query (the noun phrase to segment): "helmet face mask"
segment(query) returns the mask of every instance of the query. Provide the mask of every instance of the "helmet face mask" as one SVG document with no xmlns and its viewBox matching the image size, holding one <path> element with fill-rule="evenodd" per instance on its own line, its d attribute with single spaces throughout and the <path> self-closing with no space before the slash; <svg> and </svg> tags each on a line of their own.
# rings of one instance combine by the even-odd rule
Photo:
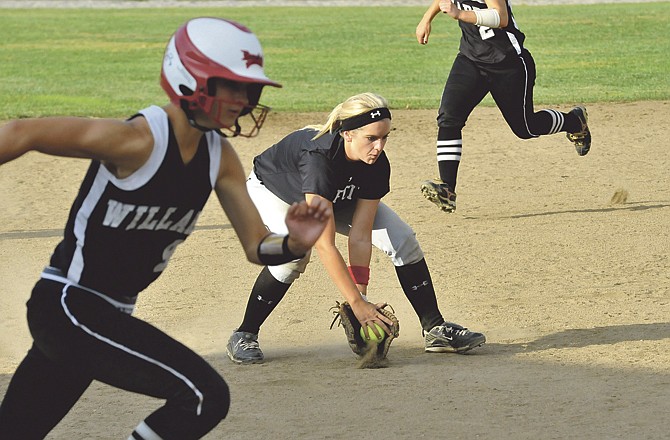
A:
<svg viewBox="0 0 670 440">
<path fill-rule="evenodd" d="M 258 134 L 271 108 L 260 104 L 253 106 L 247 106 L 240 115 L 236 121 L 234 127 L 225 127 L 218 130 L 224 136 L 236 137 L 234 136 L 249 137 L 254 137 Z M 245 121 L 243 128 L 241 124 L 241 120 Z"/>
<path fill-rule="evenodd" d="M 250 105 L 244 102 L 223 98 L 219 98 L 211 97 L 200 109 L 207 117 L 212 122 L 217 125 L 219 133 L 227 137 L 233 137 L 237 136 L 246 137 L 253 137 L 257 135 L 265 120 L 271 108 L 260 104 Z M 231 105 L 241 106 L 242 108 L 238 116 L 232 125 L 224 121 L 223 112 L 227 111 Z M 205 131 L 209 129 L 202 127 Z"/>
<path fill-rule="evenodd" d="M 190 20 L 178 29 L 168 42 L 165 52 L 161 76 L 161 84 L 173 104 L 183 109 L 192 125 L 200 129 L 210 130 L 195 123 L 193 114 L 201 110 L 216 123 L 220 123 L 220 115 L 212 115 L 212 108 L 221 108 L 217 101 L 223 102 L 214 96 L 213 80 L 220 78 L 225 80 L 247 84 L 248 105 L 239 116 L 255 114 L 254 107 L 260 107 L 260 116 L 250 118 L 254 125 L 248 133 L 257 134 L 270 108 L 258 104 L 262 90 L 265 85 L 281 87 L 281 85 L 269 79 L 263 71 L 263 53 L 260 43 L 255 35 L 245 27 L 237 23 L 222 19 L 204 17 Z M 233 135 L 250 136 L 241 132 L 237 120 L 234 128 L 221 126 L 225 129 L 231 129 Z"/>
</svg>

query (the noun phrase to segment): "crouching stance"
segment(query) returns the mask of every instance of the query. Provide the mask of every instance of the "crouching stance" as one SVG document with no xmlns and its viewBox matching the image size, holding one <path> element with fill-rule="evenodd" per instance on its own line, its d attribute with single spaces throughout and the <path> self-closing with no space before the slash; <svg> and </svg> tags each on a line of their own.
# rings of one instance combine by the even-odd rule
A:
<svg viewBox="0 0 670 440">
<path fill-rule="evenodd" d="M 284 228 L 282 219 L 290 205 L 298 201 L 324 201 L 333 208 L 334 214 L 315 246 L 330 277 L 362 326 L 373 328 L 376 323 L 388 334 L 390 321 L 379 309 L 383 305 L 366 301 L 372 246 L 377 247 L 390 257 L 403 290 L 418 316 L 425 335 L 425 350 L 431 352 L 465 352 L 486 342 L 484 335 L 445 321 L 438 307 L 432 280 L 422 251 L 413 231 L 396 213 L 380 200 L 390 191 L 390 165 L 384 149 L 391 129 L 391 113 L 385 98 L 371 93 L 364 93 L 351 97 L 334 108 L 325 125 L 311 126 L 293 132 L 255 158 L 253 170 L 247 182 L 248 190 L 266 225 L 271 229 L 281 232 Z M 236 363 L 262 363 L 264 356 L 258 344 L 258 334 L 261 326 L 284 296 L 291 285 L 305 269 L 310 257 L 309 251 L 303 258 L 286 264 L 266 267 L 260 273 L 251 292 L 243 321 L 230 337 L 227 347 L 228 356 Z M 335 244 L 336 233 L 348 236 L 348 262 L 340 253 Z"/>
</svg>

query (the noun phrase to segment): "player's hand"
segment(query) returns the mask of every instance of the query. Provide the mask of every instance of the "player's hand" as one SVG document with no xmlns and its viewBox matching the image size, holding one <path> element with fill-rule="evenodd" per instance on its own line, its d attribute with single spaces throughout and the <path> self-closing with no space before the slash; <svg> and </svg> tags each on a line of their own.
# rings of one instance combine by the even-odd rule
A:
<svg viewBox="0 0 670 440">
<path fill-rule="evenodd" d="M 439 5 L 440 10 L 444 13 L 450 16 L 455 19 L 459 19 L 458 18 L 460 14 L 460 11 L 454 3 L 453 0 L 440 0 Z"/>
<path fill-rule="evenodd" d="M 360 323 L 363 327 L 367 325 L 373 333 L 377 334 L 373 324 L 377 323 L 388 335 L 390 332 L 389 326 L 394 322 L 383 314 L 379 312 L 379 308 L 384 306 L 386 303 L 375 304 L 365 301 L 359 301 L 354 304 L 351 304 L 352 310 Z"/>
<path fill-rule="evenodd" d="M 431 32 L 431 24 L 430 20 L 424 20 L 426 19 L 420 21 L 416 28 L 416 34 L 417 40 L 420 44 L 424 45 L 428 43 L 428 39 Z"/>
<path fill-rule="evenodd" d="M 312 248 L 320 236 L 333 215 L 331 204 L 323 198 L 314 198 L 309 205 L 305 200 L 298 203 L 293 203 L 286 214 L 285 222 L 289 231 L 288 247 L 294 254 L 299 255 L 304 254 Z"/>
</svg>

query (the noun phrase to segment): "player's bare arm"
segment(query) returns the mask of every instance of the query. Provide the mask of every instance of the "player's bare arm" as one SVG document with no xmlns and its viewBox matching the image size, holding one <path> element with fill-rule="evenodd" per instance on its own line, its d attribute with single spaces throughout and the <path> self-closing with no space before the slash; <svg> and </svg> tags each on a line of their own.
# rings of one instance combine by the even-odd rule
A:
<svg viewBox="0 0 670 440">
<path fill-rule="evenodd" d="M 144 118 L 136 118 L 130 121 L 123 121 L 111 119 L 96 119 L 73 117 L 48 117 L 42 118 L 16 120 L 8 123 L 0 128 L 0 164 L 13 160 L 30 151 L 38 151 L 49 155 L 100 160 L 119 178 L 125 177 L 141 167 L 150 155 L 153 147 L 153 138 Z"/>
<path fill-rule="evenodd" d="M 369 268 L 372 252 L 372 229 L 379 202 L 379 200 L 374 200 L 358 199 L 352 220 L 352 226 L 349 233 L 348 242 L 349 262 L 350 266 Z M 362 294 L 367 294 L 367 283 L 365 284 L 356 284 Z"/>
<path fill-rule="evenodd" d="M 253 263 L 262 264 L 258 255 L 258 245 L 269 233 L 249 195 L 246 186 L 246 176 L 238 156 L 229 142 L 223 138 L 222 149 L 221 169 L 215 188 L 218 199 L 240 240 L 248 260 Z M 312 247 L 323 231 L 328 221 L 332 221 L 332 208 L 327 204 L 318 201 L 310 206 L 305 202 L 295 204 L 289 208 L 286 218 L 286 222 L 289 233 L 288 246 L 290 252 L 295 255 L 303 255 Z"/>
<path fill-rule="evenodd" d="M 239 238 L 247 258 L 251 263 L 262 264 L 257 253 L 259 243 L 269 232 L 265 226 L 259 214 L 248 193 L 246 186 L 246 177 L 240 159 L 230 143 L 226 139 L 222 139 L 222 150 L 221 167 L 215 187 L 215 192 L 224 211 Z"/>
<path fill-rule="evenodd" d="M 330 218 L 326 225 L 324 230 L 316 242 L 315 247 L 330 277 L 347 302 L 353 305 L 365 302 L 351 279 L 345 262 L 335 243 L 336 229 L 334 218 Z M 310 204 L 317 200 L 321 200 L 327 202 L 331 207 L 333 203 L 316 194 L 305 194 L 306 202 Z"/>
<path fill-rule="evenodd" d="M 391 332 L 387 325 L 392 323 L 387 318 L 378 312 L 377 306 L 366 301 L 361 295 L 357 287 L 354 283 L 350 275 L 345 261 L 341 254 L 336 246 L 335 239 L 336 229 L 334 219 L 331 218 L 315 245 L 320 258 L 324 265 L 331 279 L 347 302 L 349 302 L 356 317 L 362 325 L 377 323 L 386 332 Z M 324 199 L 320 196 L 313 194 L 306 194 L 306 199 L 309 204 L 316 198 Z"/>
<path fill-rule="evenodd" d="M 440 0 L 434 0 L 424 14 L 421 20 L 416 28 L 416 36 L 419 43 L 423 45 L 427 44 L 431 31 L 431 23 L 435 16 L 441 11 L 439 6 Z"/>
<path fill-rule="evenodd" d="M 502 28 L 508 26 L 509 17 L 505 0 L 485 0 L 489 10 L 496 10 L 500 18 L 500 22 L 499 27 Z"/>
</svg>

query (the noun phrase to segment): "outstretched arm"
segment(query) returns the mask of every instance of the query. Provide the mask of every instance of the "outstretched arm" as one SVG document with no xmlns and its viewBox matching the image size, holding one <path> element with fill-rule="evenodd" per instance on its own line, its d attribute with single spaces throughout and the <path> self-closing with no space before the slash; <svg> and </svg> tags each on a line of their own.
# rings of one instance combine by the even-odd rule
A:
<svg viewBox="0 0 670 440">
<path fill-rule="evenodd" d="M 144 118 L 136 118 L 130 121 L 107 119 L 95 119 L 71 117 L 49 117 L 12 121 L 0 127 L 0 164 L 4 164 L 21 156 L 30 151 L 38 151 L 50 155 L 101 160 L 114 173 L 121 176 L 130 174 L 137 169 L 147 160 L 153 148 L 153 137 Z"/>
<path fill-rule="evenodd" d="M 378 311 L 378 306 L 367 301 L 362 297 L 360 291 L 352 279 L 344 259 L 336 246 L 335 239 L 336 230 L 334 219 L 331 218 L 328 223 L 323 233 L 315 245 L 320 258 L 330 277 L 344 298 L 350 305 L 356 317 L 362 326 L 369 325 L 373 327 L 375 322 L 388 334 L 390 330 L 387 324 L 391 324 L 393 322 Z M 306 200 L 312 202 L 316 199 L 320 199 L 325 201 L 332 206 L 331 202 L 327 201 L 320 196 L 313 194 L 306 194 Z M 369 257 L 367 263 L 369 266 Z"/>
<path fill-rule="evenodd" d="M 332 206 L 328 201 L 322 198 L 318 198 L 308 201 L 303 201 L 299 203 L 293 203 L 287 212 L 285 222 L 289 231 L 288 240 L 288 246 L 292 253 L 299 255 L 303 255 L 312 248 L 322 234 L 330 221 L 332 221 Z"/>
</svg>

